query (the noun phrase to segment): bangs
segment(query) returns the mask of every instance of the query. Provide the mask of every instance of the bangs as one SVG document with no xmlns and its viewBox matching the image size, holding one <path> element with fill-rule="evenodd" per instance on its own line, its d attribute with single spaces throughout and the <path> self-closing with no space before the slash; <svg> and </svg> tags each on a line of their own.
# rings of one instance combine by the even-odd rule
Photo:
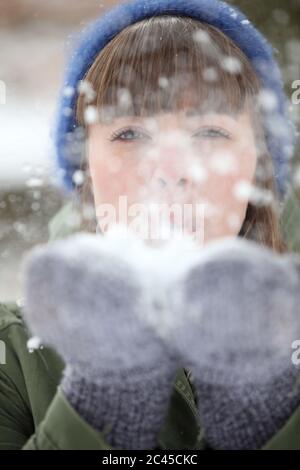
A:
<svg viewBox="0 0 300 470">
<path fill-rule="evenodd" d="M 248 59 L 232 41 L 218 29 L 194 19 L 185 17 L 164 15 L 146 19 L 127 27 L 112 39 L 98 55 L 84 78 L 94 89 L 94 99 L 88 104 L 96 106 L 101 120 L 127 115 L 142 116 L 149 116 L 163 112 L 175 112 L 187 108 L 196 109 L 200 113 L 216 112 L 234 115 L 242 111 L 246 103 L 254 103 L 254 97 L 259 93 L 260 83 Z M 84 125 L 84 109 L 87 104 L 83 95 L 79 95 L 77 106 L 77 119 L 79 124 Z"/>
</svg>

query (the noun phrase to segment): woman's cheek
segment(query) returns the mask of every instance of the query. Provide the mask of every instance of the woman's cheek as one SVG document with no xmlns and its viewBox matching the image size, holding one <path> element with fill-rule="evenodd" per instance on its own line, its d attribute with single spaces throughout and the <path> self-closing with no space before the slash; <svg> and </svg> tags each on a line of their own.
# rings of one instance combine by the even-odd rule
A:
<svg viewBox="0 0 300 470">
<path fill-rule="evenodd" d="M 209 164 L 206 168 L 207 175 L 206 180 L 198 189 L 198 195 L 197 200 L 204 203 L 204 216 L 206 231 L 206 239 L 220 238 L 226 236 L 234 236 L 238 234 L 245 218 L 248 202 L 248 198 L 243 196 L 242 188 L 252 185 L 255 172 L 254 155 L 249 155 L 244 161 L 245 155 L 235 155 L 232 162 L 237 164 L 232 164 L 232 170 L 226 169 L 220 165 L 219 169 Z"/>
<path fill-rule="evenodd" d="M 139 189 L 141 186 L 141 181 L 136 164 L 128 159 L 120 158 L 116 155 L 113 159 L 111 154 L 108 159 L 103 156 L 98 161 L 91 163 L 90 168 L 93 188 L 96 204 L 105 203 L 109 203 L 116 207 L 118 206 L 120 199 L 126 197 L 128 204 L 135 202 L 138 197 Z"/>
</svg>

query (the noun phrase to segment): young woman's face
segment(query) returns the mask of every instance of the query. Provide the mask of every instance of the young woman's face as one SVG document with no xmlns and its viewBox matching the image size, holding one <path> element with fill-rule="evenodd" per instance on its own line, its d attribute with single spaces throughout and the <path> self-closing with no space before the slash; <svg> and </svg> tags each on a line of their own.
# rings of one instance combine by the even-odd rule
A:
<svg viewBox="0 0 300 470">
<path fill-rule="evenodd" d="M 179 228 L 189 232 L 201 231 L 196 239 L 206 242 L 214 239 L 237 235 L 244 221 L 248 202 L 247 189 L 253 183 L 257 159 L 256 147 L 250 114 L 246 111 L 238 115 L 218 114 L 199 114 L 191 109 L 176 113 L 164 113 L 151 117 L 124 116 L 106 123 L 93 124 L 89 126 L 88 155 L 96 212 L 100 227 L 105 230 L 102 220 L 104 213 L 103 208 L 113 208 L 120 223 L 119 212 L 126 204 L 129 224 L 133 219 L 132 214 L 137 214 L 134 208 L 149 208 L 152 202 L 156 208 L 176 207 L 173 213 L 169 210 L 169 219 Z M 158 223 L 154 216 L 149 223 Z"/>
</svg>

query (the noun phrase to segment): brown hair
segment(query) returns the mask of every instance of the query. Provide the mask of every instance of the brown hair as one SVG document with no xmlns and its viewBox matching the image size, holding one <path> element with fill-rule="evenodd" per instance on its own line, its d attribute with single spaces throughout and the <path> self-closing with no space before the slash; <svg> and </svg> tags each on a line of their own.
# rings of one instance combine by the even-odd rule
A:
<svg viewBox="0 0 300 470">
<path fill-rule="evenodd" d="M 112 116 L 123 114 L 147 116 L 164 111 L 174 111 L 182 109 L 192 98 L 192 106 L 202 110 L 211 110 L 235 114 L 241 112 L 246 105 L 250 110 L 256 141 L 258 160 L 255 184 L 264 191 L 270 191 L 273 196 L 273 203 L 256 205 L 249 201 L 244 222 L 239 235 L 246 238 L 255 240 L 279 252 L 285 251 L 285 245 L 280 231 L 276 190 L 273 172 L 272 160 L 267 150 L 257 97 L 261 88 L 260 82 L 248 59 L 233 41 L 216 28 L 210 25 L 188 17 L 161 15 L 143 20 L 127 27 L 114 37 L 97 56 L 84 78 L 93 88 L 96 96 L 88 103 L 101 111 Z M 84 157 L 81 167 L 86 176 L 84 184 L 77 189 L 77 195 L 82 203 L 92 204 L 92 188 L 87 161 Z M 84 95 L 80 94 L 77 101 L 76 116 L 79 125 L 86 129 L 84 114 L 87 103 Z M 85 228 L 94 232 L 96 228 L 96 220 L 88 221 L 83 217 Z M 122 89 L 128 90 L 131 100 L 120 101 L 120 93 Z M 225 57 L 231 59 L 231 67 L 226 66 Z M 192 97 L 185 90 L 193 90 Z M 167 77 L 168 87 L 164 84 Z"/>
</svg>

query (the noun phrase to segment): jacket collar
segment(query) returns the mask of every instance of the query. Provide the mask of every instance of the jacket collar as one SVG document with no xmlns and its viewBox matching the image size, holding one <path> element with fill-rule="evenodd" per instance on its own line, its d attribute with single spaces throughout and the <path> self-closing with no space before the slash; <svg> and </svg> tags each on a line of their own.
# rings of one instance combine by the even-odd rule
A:
<svg viewBox="0 0 300 470">
<path fill-rule="evenodd" d="M 80 219 L 80 215 L 73 201 L 68 201 L 55 213 L 48 223 L 48 233 L 50 242 L 67 236 L 80 230 L 79 223 Z"/>
</svg>

